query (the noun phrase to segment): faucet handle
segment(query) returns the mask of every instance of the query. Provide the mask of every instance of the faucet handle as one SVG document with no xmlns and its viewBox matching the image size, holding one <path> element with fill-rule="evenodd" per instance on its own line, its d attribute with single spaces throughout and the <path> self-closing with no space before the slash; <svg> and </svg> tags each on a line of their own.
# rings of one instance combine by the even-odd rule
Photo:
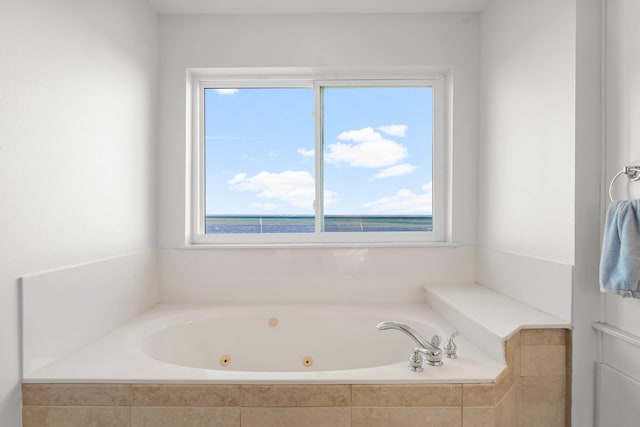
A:
<svg viewBox="0 0 640 427">
<path fill-rule="evenodd" d="M 445 354 L 446 357 L 452 359 L 456 359 L 457 357 L 457 347 L 454 341 L 454 338 L 459 335 L 459 331 L 457 330 L 451 334 L 448 338 L 446 342 L 443 347 Z"/>
<path fill-rule="evenodd" d="M 423 367 L 424 359 L 418 348 L 416 348 L 413 353 L 414 354 L 410 355 L 409 362 L 409 367 L 408 369 L 413 372 L 421 372 L 423 371 Z"/>
</svg>

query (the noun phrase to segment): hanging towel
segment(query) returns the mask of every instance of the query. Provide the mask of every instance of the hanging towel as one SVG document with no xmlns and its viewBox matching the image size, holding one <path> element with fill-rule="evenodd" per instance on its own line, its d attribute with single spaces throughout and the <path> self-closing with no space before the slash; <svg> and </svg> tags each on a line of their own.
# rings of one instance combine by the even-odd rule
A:
<svg viewBox="0 0 640 427">
<path fill-rule="evenodd" d="M 600 288 L 602 292 L 613 293 L 628 297 L 640 298 L 640 200 L 623 200 L 614 202 L 609 206 L 606 217 L 600 265 Z"/>
</svg>

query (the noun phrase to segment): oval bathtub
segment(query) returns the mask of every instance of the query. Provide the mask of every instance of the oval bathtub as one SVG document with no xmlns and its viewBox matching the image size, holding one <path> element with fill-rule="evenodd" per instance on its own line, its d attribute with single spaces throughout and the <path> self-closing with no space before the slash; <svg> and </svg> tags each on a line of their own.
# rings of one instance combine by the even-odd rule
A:
<svg viewBox="0 0 640 427">
<path fill-rule="evenodd" d="M 446 332 L 432 323 L 425 320 L 419 322 L 401 318 L 396 313 L 392 319 L 361 310 L 341 310 L 315 307 L 303 312 L 289 308 L 258 309 L 251 312 L 220 310 L 198 320 L 184 321 L 153 333 L 142 341 L 142 349 L 149 356 L 160 361 L 194 368 L 245 371 L 324 371 L 367 368 L 387 365 L 403 361 L 415 346 L 411 339 L 398 331 L 378 331 L 375 326 L 382 320 L 399 320 L 405 323 L 411 323 L 425 333 L 442 335 Z"/>
<path fill-rule="evenodd" d="M 27 378 L 28 382 L 78 382 L 281 383 L 493 383 L 505 366 L 503 362 L 494 360 L 464 336 L 457 336 L 458 359 L 444 359 L 444 365 L 439 367 L 425 366 L 423 372 L 417 373 L 408 371 L 408 357 L 416 345 L 407 335 L 396 330 L 379 330 L 375 327 L 380 321 L 391 320 L 408 324 L 427 339 L 436 334 L 444 337 L 454 331 L 454 327 L 447 323 L 425 304 L 387 306 L 373 305 L 212 305 L 202 306 L 170 304 L 157 306 L 91 345 L 45 367 Z"/>
</svg>

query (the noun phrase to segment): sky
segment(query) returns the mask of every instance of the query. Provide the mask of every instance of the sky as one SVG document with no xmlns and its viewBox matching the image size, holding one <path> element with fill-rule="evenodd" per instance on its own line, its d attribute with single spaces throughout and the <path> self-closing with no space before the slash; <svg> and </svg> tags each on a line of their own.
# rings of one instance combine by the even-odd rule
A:
<svg viewBox="0 0 640 427">
<path fill-rule="evenodd" d="M 315 154 L 314 145 L 314 93 L 312 88 L 248 88 L 244 89 L 205 89 L 205 189 L 207 214 L 282 215 L 306 214 L 313 215 Z M 432 148 L 432 89 L 424 87 L 400 88 L 328 88 L 323 93 L 324 214 L 347 215 L 400 215 L 431 214 Z"/>
</svg>

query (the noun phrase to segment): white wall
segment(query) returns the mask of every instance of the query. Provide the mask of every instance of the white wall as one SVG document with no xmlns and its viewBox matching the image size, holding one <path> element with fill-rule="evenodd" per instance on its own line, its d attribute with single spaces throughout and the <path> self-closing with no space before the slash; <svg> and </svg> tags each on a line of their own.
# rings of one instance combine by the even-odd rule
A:
<svg viewBox="0 0 640 427">
<path fill-rule="evenodd" d="M 475 275 L 474 247 L 437 247 L 431 248 L 371 247 L 367 248 L 281 248 L 277 249 L 251 248 L 232 250 L 226 249 L 160 250 L 158 259 L 160 283 L 159 293 L 161 302 L 183 303 L 196 302 L 287 303 L 423 303 L 425 298 L 422 285 L 425 281 L 439 283 L 472 283 Z"/>
<path fill-rule="evenodd" d="M 186 69 L 201 67 L 312 67 L 319 68 L 430 67 L 450 69 L 454 88 L 451 97 L 454 118 L 447 131 L 452 135 L 454 205 L 453 240 L 464 245 L 474 244 L 476 231 L 475 221 L 476 197 L 475 193 L 478 84 L 478 14 L 430 14 L 400 15 L 166 15 L 161 17 L 161 86 L 160 131 L 161 137 L 160 174 L 160 245 L 164 259 L 174 256 L 176 262 L 168 262 L 167 266 L 188 264 L 199 260 L 206 267 L 206 261 L 220 259 L 221 252 L 217 250 L 201 253 L 190 252 L 180 253 L 170 250 L 185 244 L 185 203 L 187 183 L 186 132 Z M 262 257 L 276 257 L 277 250 L 250 251 L 229 249 L 224 255 L 241 259 L 246 266 L 262 265 Z M 320 259 L 334 259 L 337 252 L 329 248 L 292 252 L 289 265 L 304 264 L 311 251 Z M 171 300 L 174 273 L 166 271 L 161 276 L 161 300 Z M 210 277 L 210 286 L 227 286 L 228 274 Z M 422 265 L 411 265 L 415 274 L 426 280 L 430 279 L 428 268 Z M 253 281 L 249 269 L 236 269 L 237 281 Z M 431 252 L 422 248 L 409 249 L 416 258 L 431 256 Z M 473 271 L 473 257 L 465 256 L 463 271 Z M 382 256 L 379 261 L 392 272 L 397 265 Z M 326 271 L 326 279 L 333 277 L 334 272 Z M 440 248 L 445 253 L 450 253 L 449 248 Z"/>
<path fill-rule="evenodd" d="M 640 29 L 638 25 L 640 18 L 640 3 L 635 0 L 606 0 L 606 118 L 605 151 L 606 165 L 605 183 L 607 188 L 614 175 L 626 165 L 640 164 L 640 43 Z M 637 401 L 623 393 L 616 394 L 617 399 L 607 399 L 607 372 L 612 371 L 605 366 L 611 366 L 619 373 L 616 381 L 625 381 L 625 387 L 632 389 L 635 394 L 640 393 L 640 372 L 635 366 L 640 355 L 640 349 L 614 338 L 606 337 L 603 342 L 603 387 L 600 392 L 602 399 L 601 414 L 619 413 L 640 416 L 640 409 L 637 405 Z M 633 335 L 640 336 L 640 299 L 624 299 L 615 295 L 603 294 L 602 297 L 604 309 L 602 321 Z M 616 182 L 614 195 L 616 199 L 640 198 L 640 183 L 634 183 L 621 176 Z"/>
<path fill-rule="evenodd" d="M 566 324 L 572 322 L 572 294 L 573 266 L 533 257 L 498 251 L 484 247 L 476 248 L 476 282 L 562 320 Z"/>
<path fill-rule="evenodd" d="M 157 255 L 155 251 L 144 251 L 28 275 L 21 278 L 22 376 L 27 380 L 40 369 L 87 345 L 108 332 L 147 310 L 158 302 Z"/>
<path fill-rule="evenodd" d="M 477 14 L 448 14 L 434 15 L 418 14 L 414 15 L 267 15 L 260 16 L 166 15 L 161 17 L 162 82 L 161 111 L 161 192 L 160 197 L 161 227 L 160 246 L 165 248 L 183 245 L 185 241 L 185 150 L 186 144 L 185 69 L 191 67 L 391 67 L 415 66 L 452 67 L 454 83 L 453 104 L 454 113 L 453 134 L 454 168 L 461 171 L 454 179 L 455 204 L 454 241 L 464 244 L 475 243 L 475 187 L 474 182 L 477 126 L 478 22 Z"/>
<path fill-rule="evenodd" d="M 575 131 L 575 41 L 576 23 L 575 1 L 491 0 L 481 16 L 481 92 L 480 115 L 478 236 L 479 244 L 495 250 L 570 264 L 574 261 L 574 153 Z"/>
<path fill-rule="evenodd" d="M 89 0 L 2 0 L 0 6 L 0 152 L 0 426 L 18 427 L 20 417 L 19 314 L 18 277 L 25 274 L 122 254 L 153 249 L 156 228 L 155 217 L 156 117 L 157 19 L 144 1 L 118 0 L 105 1 Z"/>
<path fill-rule="evenodd" d="M 575 178 L 575 251 L 573 296 L 572 413 L 572 425 L 578 427 L 594 426 L 596 384 L 594 372 L 597 358 L 597 337 L 591 326 L 599 317 L 599 300 L 598 270 L 600 251 L 600 239 L 602 188 L 602 166 L 601 71 L 602 9 L 600 0 L 578 0 L 576 4 L 576 101 Z"/>
<path fill-rule="evenodd" d="M 520 269 L 520 275 L 528 278 L 501 284 L 500 291 L 546 311 L 550 303 L 540 298 L 555 299 L 561 285 L 561 295 L 569 295 L 569 299 L 560 306 L 573 315 L 573 340 L 572 425 L 583 427 L 595 425 L 595 369 L 597 341 L 590 324 L 599 317 L 598 272 L 602 190 L 600 105 L 601 0 L 560 1 L 492 0 L 481 16 L 482 47 L 481 66 L 482 72 L 480 117 L 479 174 L 479 236 L 480 254 L 497 252 L 500 260 L 516 254 L 574 268 L 573 275 L 566 276 L 549 288 L 551 281 L 540 276 L 540 269 Z M 479 280 L 486 280 L 485 263 L 480 255 L 478 262 Z M 496 267 L 503 273 L 519 268 L 516 263 Z"/>
</svg>

